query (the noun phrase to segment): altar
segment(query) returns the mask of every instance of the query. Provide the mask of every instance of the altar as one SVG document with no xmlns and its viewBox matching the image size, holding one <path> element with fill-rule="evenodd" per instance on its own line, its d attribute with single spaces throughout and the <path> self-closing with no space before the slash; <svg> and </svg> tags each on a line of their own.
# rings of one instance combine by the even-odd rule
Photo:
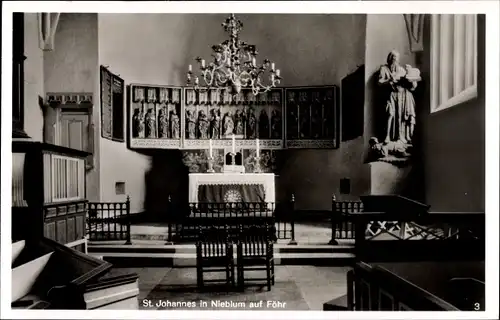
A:
<svg viewBox="0 0 500 320">
<path fill-rule="evenodd" d="M 189 203 L 208 202 L 220 203 L 229 202 L 247 202 L 251 203 L 260 202 L 275 203 L 275 175 L 271 173 L 193 173 L 189 174 Z"/>
</svg>

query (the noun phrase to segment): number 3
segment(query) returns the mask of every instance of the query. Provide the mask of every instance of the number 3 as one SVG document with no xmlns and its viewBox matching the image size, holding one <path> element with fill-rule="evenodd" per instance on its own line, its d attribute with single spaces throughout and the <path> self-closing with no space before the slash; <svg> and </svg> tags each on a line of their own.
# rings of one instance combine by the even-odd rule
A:
<svg viewBox="0 0 500 320">
<path fill-rule="evenodd" d="M 480 309 L 480 303 L 474 303 L 474 309 L 475 311 L 479 311 Z"/>
</svg>

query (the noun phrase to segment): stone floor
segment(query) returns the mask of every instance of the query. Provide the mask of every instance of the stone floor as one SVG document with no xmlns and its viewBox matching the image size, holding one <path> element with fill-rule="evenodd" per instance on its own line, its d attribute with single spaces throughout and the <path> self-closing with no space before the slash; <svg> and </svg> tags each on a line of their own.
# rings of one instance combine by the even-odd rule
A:
<svg viewBox="0 0 500 320">
<path fill-rule="evenodd" d="M 346 274 L 349 268 L 345 267 L 286 266 L 276 266 L 275 284 L 269 292 L 266 287 L 247 287 L 244 292 L 229 292 L 215 288 L 209 291 L 201 292 L 196 288 L 196 270 L 192 268 L 122 268 L 114 269 L 113 273 L 128 273 L 133 272 L 139 274 L 139 305 L 140 309 L 157 310 L 171 309 L 202 310 L 249 310 L 253 309 L 268 310 L 322 310 L 323 303 L 346 294 Z M 250 277 L 262 277 L 262 274 L 250 275 Z"/>
</svg>

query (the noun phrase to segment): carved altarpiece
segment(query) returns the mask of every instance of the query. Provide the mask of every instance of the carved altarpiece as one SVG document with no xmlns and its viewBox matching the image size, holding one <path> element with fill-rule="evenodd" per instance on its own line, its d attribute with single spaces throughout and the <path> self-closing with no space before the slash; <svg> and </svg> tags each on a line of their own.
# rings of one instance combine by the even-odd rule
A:
<svg viewBox="0 0 500 320">
<path fill-rule="evenodd" d="M 263 173 L 275 172 L 278 165 L 278 151 L 289 148 L 304 148 L 317 149 L 338 147 L 338 88 L 334 86 L 290 88 L 276 88 L 270 91 L 256 96 L 248 89 L 244 89 L 236 96 L 223 89 L 214 89 L 196 90 L 190 87 L 180 87 L 153 85 L 131 84 L 128 116 L 129 130 L 129 148 L 134 149 L 183 149 L 183 160 L 191 173 L 204 172 L 208 169 L 209 150 L 211 140 L 214 172 L 221 172 L 224 164 L 224 155 L 231 151 L 233 134 L 235 138 L 235 147 L 242 155 L 242 164 L 247 172 L 254 172 L 257 142 L 259 138 L 259 155 L 260 168 Z M 298 128 L 287 123 L 296 110 L 304 126 Z M 290 133 L 297 129 L 297 135 Z"/>
</svg>

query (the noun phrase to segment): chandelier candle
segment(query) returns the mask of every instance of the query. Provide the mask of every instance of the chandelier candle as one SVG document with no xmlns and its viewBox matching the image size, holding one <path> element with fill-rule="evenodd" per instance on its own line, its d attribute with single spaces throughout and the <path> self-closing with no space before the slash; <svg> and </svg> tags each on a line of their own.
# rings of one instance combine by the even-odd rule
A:
<svg viewBox="0 0 500 320">
<path fill-rule="evenodd" d="M 206 61 L 200 57 L 195 59 L 199 64 L 201 76 L 205 87 L 223 89 L 230 89 L 233 96 L 239 94 L 242 88 L 249 88 L 255 96 L 261 93 L 267 92 L 278 85 L 281 79 L 279 71 L 275 69 L 275 63 L 265 58 L 261 65 L 257 65 L 256 59 L 258 52 L 255 46 L 240 40 L 240 34 L 243 28 L 243 24 L 240 20 L 236 19 L 234 14 L 231 14 L 222 25 L 224 29 L 229 35 L 229 39 L 212 46 L 213 54 L 213 62 L 206 63 Z M 187 76 L 187 82 L 190 86 L 193 80 L 195 85 L 195 90 L 199 89 L 199 77 L 193 74 L 192 66 L 190 64 Z M 264 83 L 267 79 L 268 83 Z"/>
</svg>

